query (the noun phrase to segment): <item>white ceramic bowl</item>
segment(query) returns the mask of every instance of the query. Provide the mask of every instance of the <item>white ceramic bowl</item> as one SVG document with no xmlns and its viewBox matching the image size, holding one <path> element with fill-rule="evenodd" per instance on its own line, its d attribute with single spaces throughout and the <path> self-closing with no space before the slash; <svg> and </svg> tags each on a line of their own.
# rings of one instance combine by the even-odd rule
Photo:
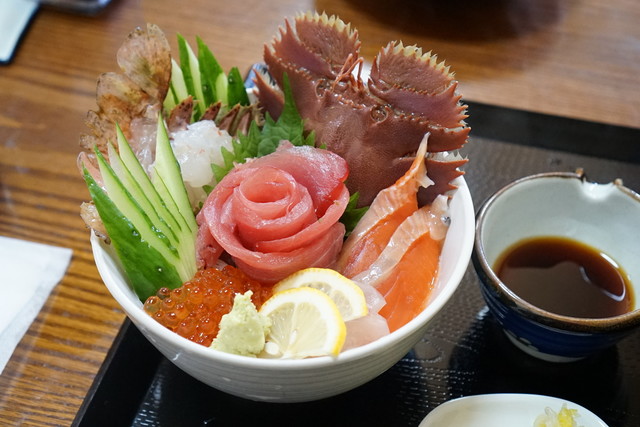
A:
<svg viewBox="0 0 640 427">
<path fill-rule="evenodd" d="M 611 346 L 640 326 L 640 244 L 638 240 L 640 225 L 640 196 L 618 182 L 605 184 L 590 183 L 581 171 L 577 173 L 545 173 L 522 178 L 502 188 L 482 205 L 477 216 L 475 246 L 472 258 L 481 283 L 481 290 L 489 308 L 503 327 L 509 338 L 517 347 L 540 359 L 556 362 L 567 362 L 583 358 Z M 554 236 L 571 238 L 598 249 L 609 255 L 627 273 L 635 299 L 634 311 L 609 318 L 579 318 L 555 314 L 537 307 L 519 297 L 498 278 L 492 267 L 501 253 L 516 242 L 536 236 Z"/>
<path fill-rule="evenodd" d="M 143 311 L 141 302 L 126 282 L 110 247 L 94 236 L 91 241 L 96 264 L 106 286 L 128 316 L 150 342 L 163 354 L 177 366 L 195 378 L 215 388 L 233 395 L 260 401 L 287 402 L 311 401 L 340 394 L 372 380 L 395 364 L 422 338 L 430 321 L 442 308 L 456 290 L 468 266 L 474 239 L 474 210 L 469 190 L 463 178 L 458 178 L 457 183 L 459 187 L 451 201 L 451 223 L 444 245 L 438 280 L 430 302 L 426 309 L 410 322 L 393 333 L 367 345 L 346 351 L 335 357 L 323 357 L 299 360 L 279 360 L 251 358 L 215 351 L 187 340 L 163 327 Z"/>
</svg>

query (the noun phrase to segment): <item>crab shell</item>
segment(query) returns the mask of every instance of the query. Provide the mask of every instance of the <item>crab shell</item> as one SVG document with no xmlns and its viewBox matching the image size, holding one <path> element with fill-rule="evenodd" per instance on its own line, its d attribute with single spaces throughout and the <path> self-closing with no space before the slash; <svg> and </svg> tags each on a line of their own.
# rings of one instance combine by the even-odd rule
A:
<svg viewBox="0 0 640 427">
<path fill-rule="evenodd" d="M 461 148 L 467 141 L 470 128 L 464 123 L 466 107 L 460 103 L 461 96 L 456 93 L 457 82 L 447 66 L 430 53 L 422 54 L 421 49 L 414 46 L 403 46 L 401 42 L 392 42 L 382 49 L 374 59 L 366 86 L 360 75 L 363 60 L 359 55 L 360 43 L 357 32 L 337 17 L 313 12 L 296 16 L 293 24 L 285 19 L 285 26 L 264 49 L 264 60 L 271 76 L 281 88 L 284 74 L 288 77 L 297 107 L 305 122 L 306 129 L 315 131 L 317 145 L 323 145 L 345 158 L 351 172 L 347 183 L 350 191 L 360 193 L 359 205 L 369 205 L 378 192 L 392 184 L 406 172 L 424 135 L 429 134 L 427 166 L 429 177 L 435 184 L 421 191 L 420 200 L 426 204 L 437 195 L 456 189 L 450 182 L 464 173 L 458 169 L 467 161 L 450 152 Z M 268 76 L 259 73 L 256 80 L 260 102 L 271 116 L 277 118 L 282 110 L 283 98 L 281 90 L 272 84 Z"/>
</svg>

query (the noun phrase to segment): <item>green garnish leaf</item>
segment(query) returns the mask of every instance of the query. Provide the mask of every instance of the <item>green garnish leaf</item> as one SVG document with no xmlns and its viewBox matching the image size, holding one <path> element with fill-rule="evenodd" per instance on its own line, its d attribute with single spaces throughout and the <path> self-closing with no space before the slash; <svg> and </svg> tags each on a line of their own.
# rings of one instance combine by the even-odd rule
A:
<svg viewBox="0 0 640 427">
<path fill-rule="evenodd" d="M 345 225 L 346 232 L 345 237 L 349 235 L 370 207 L 366 206 L 359 208 L 358 209 L 357 205 L 360 193 L 356 192 L 350 195 L 349 201 L 345 210 L 339 221 Z"/>
<path fill-rule="evenodd" d="M 239 134 L 232 144 L 232 151 L 222 147 L 221 151 L 224 161 L 224 166 L 212 165 L 213 172 L 218 182 L 238 164 L 244 163 L 247 159 L 264 156 L 274 152 L 282 140 L 290 141 L 295 146 L 309 145 L 314 146 L 316 133 L 312 132 L 305 136 L 304 123 L 296 107 L 287 75 L 285 73 L 283 82 L 284 102 L 283 111 L 276 122 L 267 114 L 265 118 L 265 123 L 261 130 L 255 122 L 252 122 L 248 134 Z"/>
<path fill-rule="evenodd" d="M 261 136 L 261 131 L 256 122 L 252 122 L 250 126 L 249 131 L 246 135 L 240 134 L 232 140 L 232 151 L 222 146 L 221 153 L 224 161 L 224 165 L 220 166 L 216 164 L 210 164 L 215 177 L 216 182 L 220 182 L 228 172 L 232 170 L 236 164 L 244 163 L 247 159 L 257 157 L 259 143 Z"/>
<path fill-rule="evenodd" d="M 261 139 L 258 148 L 257 156 L 263 156 L 274 152 L 282 140 L 288 140 L 295 146 L 309 145 L 313 146 L 315 142 L 315 134 L 312 132 L 305 138 L 304 126 L 304 122 L 297 109 L 293 96 L 287 74 L 285 73 L 283 77 L 284 107 L 280 116 L 276 123 L 267 115 L 265 124 L 262 130 Z"/>
</svg>

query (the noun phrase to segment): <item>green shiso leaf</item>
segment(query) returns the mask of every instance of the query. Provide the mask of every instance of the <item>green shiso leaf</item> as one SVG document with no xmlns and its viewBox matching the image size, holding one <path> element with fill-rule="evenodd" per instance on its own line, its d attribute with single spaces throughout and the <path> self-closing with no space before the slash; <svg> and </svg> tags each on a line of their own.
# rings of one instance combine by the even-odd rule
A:
<svg viewBox="0 0 640 427">
<path fill-rule="evenodd" d="M 309 145 L 313 146 L 315 142 L 315 134 L 312 132 L 305 138 L 304 126 L 304 122 L 297 109 L 290 86 L 288 77 L 285 72 L 283 80 L 284 103 L 282 112 L 276 123 L 268 115 L 262 130 L 261 139 L 258 145 L 258 156 L 263 156 L 274 152 L 282 140 L 288 140 L 295 146 Z"/>
<path fill-rule="evenodd" d="M 359 197 L 359 193 L 355 192 L 356 193 L 351 194 L 346 208 L 339 221 L 345 225 L 346 232 L 345 237 L 350 234 L 369 208 L 368 205 L 357 209 L 357 205 Z"/>
<path fill-rule="evenodd" d="M 216 181 L 220 182 L 228 172 L 232 170 L 236 164 L 244 163 L 247 159 L 257 157 L 258 155 L 258 146 L 261 140 L 261 131 L 257 123 L 252 122 L 250 126 L 249 131 L 246 135 L 240 133 L 236 138 L 232 140 L 232 150 L 229 150 L 224 147 L 221 148 L 221 153 L 224 161 L 224 165 L 220 166 L 216 164 L 211 165 Z"/>
<path fill-rule="evenodd" d="M 315 142 L 315 135 L 313 131 L 305 137 L 304 124 L 295 104 L 288 79 L 285 73 L 283 85 L 284 101 L 283 111 L 276 122 L 267 114 L 265 118 L 265 123 L 261 130 L 255 122 L 252 122 L 248 134 L 239 134 L 232 144 L 232 151 L 222 147 L 221 151 L 224 161 L 224 166 L 212 165 L 212 169 L 218 183 L 237 164 L 244 163 L 247 159 L 264 156 L 274 152 L 282 140 L 287 140 L 296 146 L 308 145 L 313 146 Z"/>
</svg>

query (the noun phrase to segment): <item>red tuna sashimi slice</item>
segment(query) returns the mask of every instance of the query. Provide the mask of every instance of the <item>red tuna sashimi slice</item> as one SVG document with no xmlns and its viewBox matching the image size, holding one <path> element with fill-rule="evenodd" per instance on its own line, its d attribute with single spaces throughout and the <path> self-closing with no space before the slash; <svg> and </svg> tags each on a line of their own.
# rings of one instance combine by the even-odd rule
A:
<svg viewBox="0 0 640 427">
<path fill-rule="evenodd" d="M 270 253 L 252 252 L 240 250 L 234 258 L 236 265 L 248 275 L 265 284 L 273 284 L 294 273 L 305 268 L 314 267 L 327 268 L 333 265 L 342 245 L 345 230 L 343 223 L 336 223 L 327 230 L 312 244 L 287 252 L 274 252 Z"/>
<path fill-rule="evenodd" d="M 220 256 L 224 251 L 218 242 L 214 239 L 207 226 L 203 211 L 200 211 L 196 218 L 198 226 L 198 230 L 196 238 L 196 251 L 197 265 L 198 269 L 214 267 Z"/>
<path fill-rule="evenodd" d="M 312 200 L 308 190 L 297 182 L 293 176 L 279 169 L 268 167 L 245 169 L 234 174 L 233 179 L 223 185 L 231 184 L 228 196 L 233 198 L 233 210 L 231 214 L 237 227 L 237 233 L 245 247 L 263 252 L 270 250 L 261 246 L 271 241 L 281 239 L 281 236 L 292 236 L 317 222 Z"/>
<path fill-rule="evenodd" d="M 331 152 L 310 147 L 294 147 L 287 143 L 274 153 L 238 166 L 219 183 L 208 198 L 202 210 L 209 233 L 233 258 L 236 264 L 250 276 L 264 283 L 273 283 L 300 269 L 313 266 L 328 267 L 333 265 L 341 247 L 344 234 L 344 226 L 338 222 L 348 202 L 349 194 L 343 181 L 348 174 L 345 161 Z"/>
<path fill-rule="evenodd" d="M 243 168 L 248 167 L 253 168 L 267 166 L 278 168 L 290 173 L 298 182 L 308 189 L 316 210 L 317 217 L 322 216 L 327 208 L 337 199 L 342 191 L 343 183 L 347 179 L 349 172 L 346 161 L 338 155 L 330 151 L 309 146 L 294 147 L 290 142 L 283 141 L 275 152 L 266 156 L 256 158 L 238 167 Z"/>
</svg>

